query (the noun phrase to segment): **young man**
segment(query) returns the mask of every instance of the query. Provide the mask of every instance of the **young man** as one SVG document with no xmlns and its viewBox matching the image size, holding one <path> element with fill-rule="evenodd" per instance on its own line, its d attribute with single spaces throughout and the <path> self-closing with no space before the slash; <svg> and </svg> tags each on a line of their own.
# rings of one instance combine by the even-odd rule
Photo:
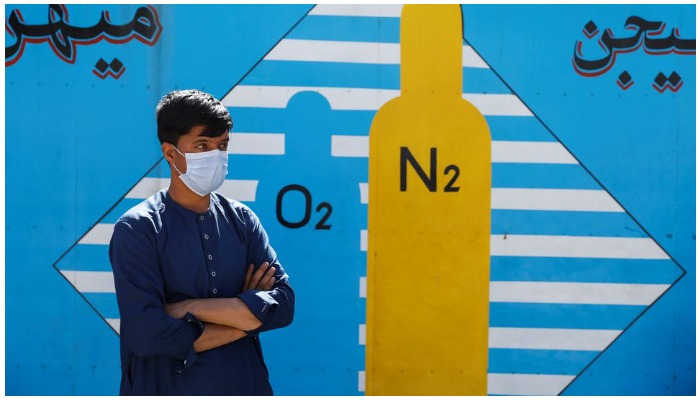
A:
<svg viewBox="0 0 700 400">
<path fill-rule="evenodd" d="M 122 374 L 120 394 L 127 395 L 273 395 L 257 333 L 286 326 L 293 320 L 295 295 L 258 218 L 247 206 L 214 192 L 223 184 L 227 170 L 229 131 L 233 124 L 227 109 L 211 95 L 195 90 L 174 91 L 163 97 L 156 109 L 158 134 L 163 154 L 171 168 L 170 188 L 160 191 L 125 213 L 115 225 L 109 250 L 121 320 L 120 337 Z"/>
</svg>

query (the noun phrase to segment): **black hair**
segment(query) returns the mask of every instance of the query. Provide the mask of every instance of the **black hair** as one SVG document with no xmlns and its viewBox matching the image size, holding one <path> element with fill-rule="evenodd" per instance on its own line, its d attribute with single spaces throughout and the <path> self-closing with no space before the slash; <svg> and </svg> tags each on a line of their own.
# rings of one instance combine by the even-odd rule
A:
<svg viewBox="0 0 700 400">
<path fill-rule="evenodd" d="M 202 125 L 208 128 L 201 134 L 208 137 L 218 137 L 232 129 L 232 119 L 226 107 L 212 95 L 198 90 L 191 89 L 174 91 L 163 96 L 156 108 L 157 132 L 160 143 L 167 142 L 177 146 L 180 136 L 187 134 L 194 126 Z"/>
</svg>

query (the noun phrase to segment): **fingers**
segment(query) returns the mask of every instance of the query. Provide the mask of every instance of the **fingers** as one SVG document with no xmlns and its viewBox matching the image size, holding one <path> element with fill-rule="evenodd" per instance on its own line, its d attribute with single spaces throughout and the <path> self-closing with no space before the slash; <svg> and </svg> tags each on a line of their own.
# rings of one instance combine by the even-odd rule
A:
<svg viewBox="0 0 700 400">
<path fill-rule="evenodd" d="M 261 264 L 253 274 L 251 281 L 251 289 L 257 289 L 265 273 L 268 269 L 269 263 L 265 262 Z"/>
<path fill-rule="evenodd" d="M 262 290 L 268 291 L 272 289 L 276 281 L 276 279 L 274 273 L 273 271 L 273 273 L 269 278 L 267 282 Z M 274 271 L 276 269 L 273 267 L 270 269 Z"/>
<path fill-rule="evenodd" d="M 274 275 L 276 271 L 277 270 L 273 267 L 269 267 L 267 271 L 263 277 L 261 279 L 257 287 L 258 290 L 270 290 L 272 287 L 274 283 L 275 279 Z"/>
<path fill-rule="evenodd" d="M 275 275 L 276 269 L 270 266 L 269 262 L 264 262 L 253 272 L 254 265 L 251 263 L 247 269 L 244 286 L 244 291 L 251 290 L 270 290 L 273 286 L 275 282 Z"/>
<path fill-rule="evenodd" d="M 270 290 L 273 286 L 275 282 L 275 275 L 276 269 L 267 262 L 263 262 L 253 273 L 254 264 L 250 264 L 246 272 L 246 276 L 244 286 L 244 291 L 249 290 Z"/>
<path fill-rule="evenodd" d="M 252 262 L 248 267 L 246 273 L 244 283 L 244 291 L 246 291 L 252 289 L 251 284 L 251 279 L 254 265 Z"/>
</svg>

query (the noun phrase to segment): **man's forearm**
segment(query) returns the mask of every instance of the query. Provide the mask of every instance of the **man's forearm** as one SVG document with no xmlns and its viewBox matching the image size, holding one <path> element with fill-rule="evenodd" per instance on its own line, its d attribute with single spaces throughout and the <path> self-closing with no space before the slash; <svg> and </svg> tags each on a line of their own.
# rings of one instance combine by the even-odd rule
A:
<svg viewBox="0 0 700 400">
<path fill-rule="evenodd" d="M 245 304 L 238 298 L 209 298 L 207 299 L 196 299 L 190 300 L 187 309 L 194 316 L 201 321 L 220 325 L 224 325 L 246 331 L 253 330 L 260 327 L 261 323 L 251 312 Z"/>
<path fill-rule="evenodd" d="M 198 339 L 193 343 L 195 351 L 199 353 L 208 350 L 236 341 L 246 336 L 245 332 L 239 329 L 223 325 L 208 323 L 204 323 L 204 330 Z"/>
</svg>

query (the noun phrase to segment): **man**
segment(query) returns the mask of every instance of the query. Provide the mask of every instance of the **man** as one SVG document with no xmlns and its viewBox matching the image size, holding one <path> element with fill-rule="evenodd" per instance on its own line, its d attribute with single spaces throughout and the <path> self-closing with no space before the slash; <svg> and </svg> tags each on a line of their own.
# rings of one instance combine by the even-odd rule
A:
<svg viewBox="0 0 700 400">
<path fill-rule="evenodd" d="M 273 395 L 257 333 L 289 325 L 293 319 L 295 295 L 258 218 L 247 206 L 214 192 L 223 184 L 227 169 L 229 132 L 232 127 L 231 118 L 226 108 L 211 95 L 195 90 L 173 91 L 162 98 L 156 109 L 158 135 L 164 157 L 170 165 L 171 176 L 169 189 L 160 191 L 125 213 L 115 225 L 109 251 L 121 320 L 120 337 L 122 374 L 120 394 L 128 395 Z"/>
</svg>

